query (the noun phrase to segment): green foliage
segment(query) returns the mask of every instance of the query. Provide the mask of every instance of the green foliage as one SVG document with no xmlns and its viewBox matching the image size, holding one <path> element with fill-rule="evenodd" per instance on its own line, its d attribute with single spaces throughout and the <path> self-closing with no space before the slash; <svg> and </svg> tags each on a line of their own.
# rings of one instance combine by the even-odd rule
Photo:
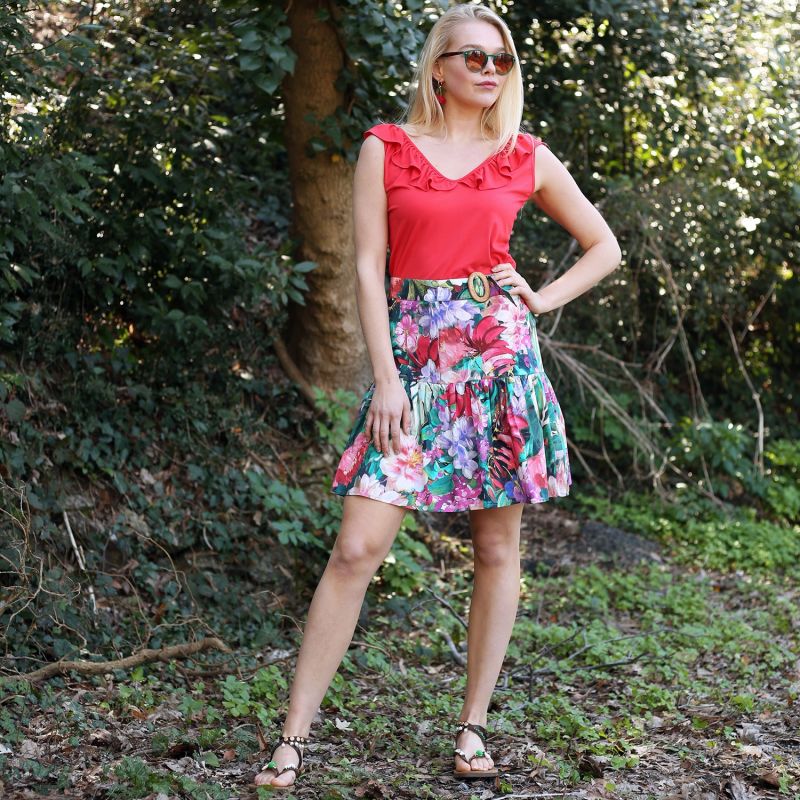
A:
<svg viewBox="0 0 800 800">
<path fill-rule="evenodd" d="M 111 786 L 109 792 L 110 796 L 120 798 L 136 798 L 143 797 L 153 792 L 170 792 L 171 782 L 168 776 L 151 770 L 144 761 L 136 757 L 125 756 L 114 769 L 114 774 L 121 783 L 116 786 Z"/>
<path fill-rule="evenodd" d="M 422 562 L 431 562 L 433 558 L 425 543 L 420 538 L 413 538 L 410 532 L 420 531 L 418 523 L 411 515 L 406 515 L 390 552 L 384 560 L 380 570 L 380 583 L 382 592 L 387 599 L 395 595 L 410 596 L 418 592 L 426 583 L 427 566 Z"/>
<path fill-rule="evenodd" d="M 317 421 L 317 432 L 320 440 L 329 443 L 336 452 L 341 452 L 345 447 L 352 428 L 352 410 L 360 399 L 350 390 L 338 389 L 329 395 L 318 387 L 314 387 L 314 401 L 320 417 Z"/>
<path fill-rule="evenodd" d="M 161 773 L 151 769 L 143 760 L 137 757 L 124 756 L 114 768 L 113 773 L 117 781 L 107 789 L 109 796 L 123 800 L 133 800 L 156 793 L 172 794 L 179 791 L 183 796 L 197 800 L 229 800 L 231 792 L 222 786 L 211 783 L 199 783 L 184 775 L 169 773 Z M 214 758 L 208 760 L 213 763 Z M 217 765 L 210 763 L 212 767 Z"/>
<path fill-rule="evenodd" d="M 756 440 L 744 427 L 729 420 L 698 422 L 682 417 L 674 427 L 669 447 L 675 452 L 675 463 L 691 475 L 699 476 L 701 485 L 707 482 L 706 475 L 711 478 L 711 490 L 726 500 L 734 500 L 745 491 L 747 499 L 755 497 L 762 502 L 764 512 L 788 525 L 800 516 L 800 445 L 796 440 L 780 439 L 766 443 L 764 451 L 765 468 L 763 476 L 756 462 Z"/>
<path fill-rule="evenodd" d="M 592 564 L 524 583 L 512 642 L 493 701 L 488 727 L 494 742 L 525 735 L 537 751 L 528 755 L 542 789 L 585 786 L 586 756 L 607 758 L 606 785 L 632 781 L 646 747 L 669 747 L 675 725 L 685 732 L 687 754 L 706 747 L 740 747 L 737 730 L 756 715 L 767 726 L 783 729 L 787 699 L 797 698 L 798 686 L 793 682 L 795 597 L 770 576 L 761 581 L 731 576 L 723 582 L 657 563 L 607 572 Z M 31 726 L 46 720 L 61 732 L 65 757 L 90 735 L 124 719 L 125 702 L 115 696 L 123 685 L 138 691 L 151 690 L 168 725 L 138 722 L 138 757 L 98 748 L 103 791 L 117 798 L 142 798 L 160 792 L 190 798 L 233 798 L 253 773 L 239 775 L 241 762 L 264 763 L 256 733 L 275 732 L 281 723 L 290 674 L 284 660 L 262 668 L 263 650 L 240 648 L 235 670 L 213 681 L 183 684 L 174 664 L 155 664 L 115 674 L 113 685 L 99 678 L 88 682 L 79 697 L 69 697 L 70 687 L 9 681 L 3 685 L 0 728 L 13 755 L 0 755 L 6 785 L 79 786 L 92 773 L 53 757 L 36 759 L 17 756 Z M 465 673 L 447 657 L 420 651 L 419 643 L 433 640 L 439 627 L 452 625 L 453 612 L 436 603 L 408 611 L 403 621 L 376 618 L 347 654 L 322 703 L 319 727 L 311 733 L 320 741 L 341 740 L 343 760 L 337 766 L 337 784 L 358 786 L 379 764 L 389 793 L 409 785 L 409 771 L 394 765 L 418 750 L 422 738 L 438 753 L 453 745 L 443 720 L 457 717 L 465 685 Z M 438 590 L 457 606 L 461 597 L 457 573 L 440 576 Z M 181 773 L 170 769 L 170 747 L 185 747 L 190 757 Z M 779 779 L 794 775 L 778 763 Z M 420 798 L 435 794 L 418 783 Z M 792 754 L 786 748 L 775 751 L 779 760 Z M 311 772 L 307 790 L 318 790 Z M 229 749 L 237 761 L 227 765 Z"/>
<path fill-rule="evenodd" d="M 286 12 L 276 4 L 121 2 L 77 9 L 73 31 L 39 48 L 36 12 L 15 0 L 0 8 L 4 93 L 0 106 L 0 396 L 1 553 L 10 600 L 0 611 L 13 665 L 161 645 L 199 618 L 223 628 L 230 644 L 275 644 L 283 637 L 281 618 L 261 602 L 284 576 L 296 593 L 316 577 L 338 527 L 341 500 L 328 497 L 321 453 L 339 452 L 349 431 L 353 394 L 317 395 L 318 419 L 304 412 L 299 396 L 280 379 L 269 347 L 290 302 L 302 304 L 313 263 L 292 259 L 291 203 L 283 129 L 282 79 L 301 67 L 290 47 Z M 720 19 L 693 2 L 656 8 L 630 2 L 549 6 L 519 2 L 499 7 L 516 37 L 526 89 L 525 127 L 542 136 L 604 213 L 625 251 L 625 266 L 560 316 L 556 338 L 602 348 L 616 360 L 586 360 L 615 399 L 703 487 L 727 501 L 721 510 L 688 487 L 677 486 L 679 503 L 663 507 L 651 497 L 598 498 L 579 493 L 569 502 L 611 522 L 662 539 L 687 564 L 760 574 L 794 569 L 798 561 L 799 448 L 796 439 L 798 260 L 797 62 L 790 47 L 797 25 L 787 11 L 720 6 Z M 336 26 L 345 55 L 341 107 L 318 123 L 310 154 L 356 156 L 362 131 L 379 119 L 394 119 L 409 91 L 413 64 L 433 18 L 446 2 L 346 1 L 319 16 Z M 603 452 L 627 480 L 639 464 L 629 431 L 582 390 L 545 350 L 545 367 L 553 373 L 572 441 L 604 478 Z M 373 590 L 398 616 L 431 577 L 431 555 L 415 522 L 407 518 Z M 575 255 L 567 233 L 526 210 L 515 229 L 514 256 L 533 286 L 553 278 Z M 624 605 L 649 619 L 636 579 L 613 581 L 593 575 L 576 580 L 584 591 L 574 602 L 588 616 Z M 282 687 L 271 673 L 248 684 L 227 683 L 230 712 L 267 714 Z M 753 402 L 736 352 L 761 396 L 767 425 L 764 475 L 754 465 Z M 692 626 L 705 607 L 689 594 L 669 590 L 650 601 Z M 112 702 L 152 706 L 157 699 L 151 684 L 136 680 Z M 633 703 L 667 709 L 672 699 L 666 690 L 636 686 Z M 589 663 L 615 655 L 590 627 Z M 136 791 L 155 791 L 133 762 L 124 766 Z M 687 643 L 670 671 L 681 680 L 693 652 Z M 439 642 L 414 642 L 419 659 L 437 654 Z M 584 722 L 567 707 L 558 735 Z M 646 390 L 643 396 L 626 379 L 634 364 Z M 774 57 L 756 66 L 751 53 L 764 45 Z M 709 410 L 687 379 L 695 367 Z M 342 709 L 351 699 L 340 685 L 332 696 Z M 202 699 L 188 696 L 185 709 L 194 715 Z M 0 724 L 11 729 L 6 709 L 0 707 Z M 719 39 L 722 24 L 738 32 Z"/>
<path fill-rule="evenodd" d="M 763 498 L 775 515 L 788 521 L 800 519 L 800 440 L 777 440 L 766 447 L 765 455 L 770 466 L 769 475 Z"/>
<path fill-rule="evenodd" d="M 260 146 L 250 125 L 258 89 L 240 76 L 230 56 L 240 45 L 252 47 L 253 21 L 231 6 L 184 8 L 177 18 L 165 4 L 151 3 L 141 15 L 124 5 L 54 42 L 48 52 L 32 48 L 32 33 L 22 23 L 23 3 L 10 3 L 0 13 L 0 28 L 11 31 L 16 47 L 0 59 L 3 74 L 27 74 L 29 79 L 13 81 L 0 117 L 12 138 L 0 151 L 0 233 L 5 245 L 0 252 L 0 302 L 2 309 L 0 339 L 25 343 L 53 334 L 53 318 L 96 315 L 96 335 L 107 348 L 133 341 L 149 350 L 166 349 L 175 355 L 210 344 L 216 335 L 214 322 L 223 322 L 234 303 L 248 307 L 263 299 L 279 309 L 291 298 L 302 302 L 303 274 L 311 265 L 285 266 L 269 243 L 251 243 L 254 218 L 267 214 L 268 231 L 285 231 L 288 219 L 279 211 L 287 196 L 270 165 L 277 148 Z M 273 55 L 286 37 L 286 28 L 272 25 L 280 11 L 269 7 L 254 18 L 274 37 L 261 43 Z M 66 328 L 69 341 L 77 341 L 82 331 Z M 232 96 L 227 87 L 239 83 L 241 88 Z M 244 26 L 242 43 L 234 31 Z M 29 52 L 38 69 L 30 71 Z"/>
<path fill-rule="evenodd" d="M 606 495 L 584 494 L 577 501 L 584 511 L 615 526 L 661 540 L 671 549 L 670 556 L 684 563 L 692 563 L 711 569 L 726 570 L 743 570 L 757 574 L 779 572 L 788 576 L 797 574 L 797 566 L 800 562 L 800 526 L 792 519 L 776 523 L 759 518 L 756 509 L 746 506 L 719 506 L 687 487 L 679 489 L 679 502 L 665 502 L 658 498 L 627 492 L 612 499 Z"/>
</svg>

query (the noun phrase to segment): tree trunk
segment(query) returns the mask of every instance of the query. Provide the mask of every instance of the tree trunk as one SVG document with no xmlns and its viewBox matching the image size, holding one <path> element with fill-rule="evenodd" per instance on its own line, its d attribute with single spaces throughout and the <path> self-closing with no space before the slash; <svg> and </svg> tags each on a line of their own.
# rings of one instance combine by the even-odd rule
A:
<svg viewBox="0 0 800 800">
<path fill-rule="evenodd" d="M 310 113 L 320 120 L 343 105 L 343 97 L 334 84 L 345 60 L 338 40 L 334 19 L 321 20 L 316 16 L 319 10 L 329 11 L 332 4 L 318 0 L 294 0 L 289 4 L 288 19 L 292 33 L 290 45 L 298 57 L 294 73 L 284 79 L 285 136 L 293 201 L 293 234 L 300 241 L 298 258 L 317 262 L 318 268 L 307 274 L 310 290 L 304 297 L 307 305 L 290 304 L 286 344 L 289 354 L 309 384 L 328 390 L 340 387 L 361 393 L 366 389 L 372 374 L 358 315 L 355 292 L 355 258 L 353 238 L 352 201 L 353 165 L 343 158 L 324 153 L 310 156 L 306 144 L 319 132 L 318 127 L 304 118 Z"/>
</svg>

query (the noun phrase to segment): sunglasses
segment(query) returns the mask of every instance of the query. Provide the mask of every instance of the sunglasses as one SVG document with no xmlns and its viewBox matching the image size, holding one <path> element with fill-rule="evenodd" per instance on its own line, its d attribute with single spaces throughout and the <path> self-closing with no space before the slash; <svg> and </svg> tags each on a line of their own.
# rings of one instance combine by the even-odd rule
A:
<svg viewBox="0 0 800 800">
<path fill-rule="evenodd" d="M 473 72 L 481 72 L 486 66 L 489 59 L 493 59 L 495 69 L 498 75 L 505 75 L 509 73 L 515 64 L 515 59 L 514 55 L 507 53 L 488 54 L 480 49 L 468 49 L 470 50 L 457 51 L 444 53 L 439 57 L 447 57 L 457 55 L 463 55 L 467 69 Z"/>
</svg>

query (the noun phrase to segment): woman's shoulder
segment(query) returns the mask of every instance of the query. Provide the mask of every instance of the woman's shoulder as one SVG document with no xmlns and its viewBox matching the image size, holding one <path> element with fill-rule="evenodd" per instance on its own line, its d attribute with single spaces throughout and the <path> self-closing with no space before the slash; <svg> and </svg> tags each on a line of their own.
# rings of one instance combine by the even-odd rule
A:
<svg viewBox="0 0 800 800">
<path fill-rule="evenodd" d="M 520 129 L 517 134 L 515 148 L 525 153 L 532 153 L 540 145 L 547 144 L 543 139 L 528 131 Z"/>
<path fill-rule="evenodd" d="M 367 129 L 362 135 L 362 140 L 372 135 L 385 142 L 396 142 L 400 143 L 404 141 L 405 134 L 402 128 L 398 124 L 387 122 L 380 122 Z"/>
</svg>

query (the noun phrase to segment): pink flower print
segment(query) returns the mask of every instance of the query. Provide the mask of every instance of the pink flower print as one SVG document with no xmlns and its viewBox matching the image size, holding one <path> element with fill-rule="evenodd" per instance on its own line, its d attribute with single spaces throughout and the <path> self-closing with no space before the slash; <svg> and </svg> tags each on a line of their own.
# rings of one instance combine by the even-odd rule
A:
<svg viewBox="0 0 800 800">
<path fill-rule="evenodd" d="M 567 474 L 563 462 L 559 464 L 555 475 L 550 475 L 548 478 L 548 488 L 551 495 L 558 496 L 565 496 L 568 492 L 568 487 Z"/>
<path fill-rule="evenodd" d="M 504 326 L 501 336 L 510 346 L 512 350 L 523 351 L 531 348 L 531 332 L 527 318 L 528 308 L 521 300 L 520 305 L 510 302 L 502 302 L 494 312 L 494 318 Z"/>
<path fill-rule="evenodd" d="M 380 470 L 387 477 L 386 487 L 396 491 L 407 491 L 418 492 L 425 486 L 425 476 L 423 466 L 423 456 L 421 447 L 416 439 L 401 432 L 399 451 L 392 455 L 385 455 L 380 462 Z"/>
<path fill-rule="evenodd" d="M 439 364 L 442 371 L 448 375 L 452 373 L 447 370 L 462 361 L 467 356 L 475 356 L 475 350 L 468 347 L 464 339 L 463 333 L 457 328 L 448 328 L 439 335 Z M 453 379 L 449 377 L 444 377 L 445 382 L 452 382 Z"/>
<path fill-rule="evenodd" d="M 348 494 L 363 496 L 402 506 L 408 505 L 405 497 L 389 489 L 383 485 L 377 476 L 365 474 L 360 477 L 349 491 Z"/>
<path fill-rule="evenodd" d="M 430 506 L 434 499 L 434 498 L 429 489 L 426 486 L 417 496 L 418 503 L 425 507 Z"/>
<path fill-rule="evenodd" d="M 404 314 L 394 328 L 394 334 L 397 342 L 404 350 L 412 350 L 416 348 L 418 341 L 420 332 L 419 327 L 409 314 Z"/>
<path fill-rule="evenodd" d="M 527 495 L 532 498 L 537 498 L 541 497 L 541 489 L 548 489 L 547 461 L 544 446 L 532 457 L 527 459 L 522 463 L 517 471 L 521 485 Z"/>
<path fill-rule="evenodd" d="M 481 486 L 471 486 L 469 482 L 462 476 L 457 474 L 453 474 L 453 491 L 441 497 L 441 501 L 437 508 L 438 511 L 455 511 L 466 510 L 472 507 L 475 500 L 480 497 L 482 490 Z M 482 507 L 479 503 L 476 507 Z"/>
<path fill-rule="evenodd" d="M 360 432 L 356 437 L 351 446 L 346 449 L 342 455 L 334 479 L 334 484 L 338 484 L 347 485 L 357 471 L 361 464 L 369 444 L 368 438 L 364 432 Z"/>
<path fill-rule="evenodd" d="M 472 413 L 471 418 L 477 433 L 482 434 L 486 431 L 490 424 L 490 415 L 476 396 L 472 405 Z M 486 438 L 482 436 L 479 441 L 483 441 L 487 443 Z"/>
</svg>

